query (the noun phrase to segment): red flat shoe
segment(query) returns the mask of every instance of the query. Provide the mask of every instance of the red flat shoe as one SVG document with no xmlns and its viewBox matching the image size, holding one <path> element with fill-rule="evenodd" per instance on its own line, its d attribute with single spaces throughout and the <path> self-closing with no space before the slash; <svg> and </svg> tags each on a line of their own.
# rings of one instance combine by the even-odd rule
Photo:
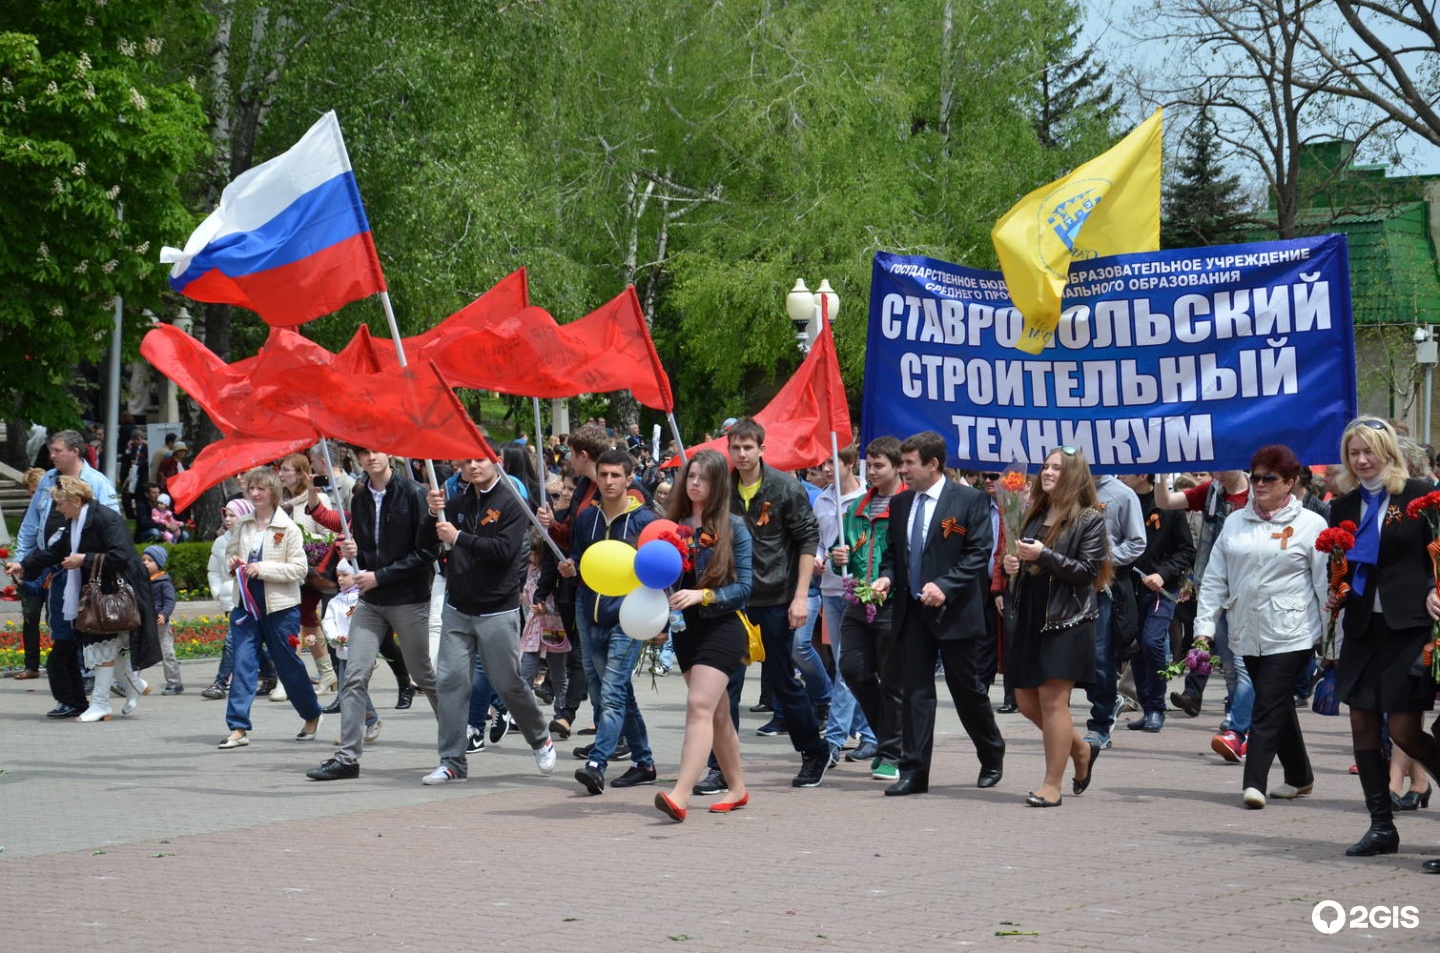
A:
<svg viewBox="0 0 1440 953">
<path fill-rule="evenodd" d="M 709 813 L 725 814 L 744 807 L 749 803 L 748 790 L 739 800 L 732 802 L 717 802 L 711 805 L 709 809 Z"/>
<path fill-rule="evenodd" d="M 684 822 L 688 810 L 675 804 L 665 792 L 657 792 L 653 803 L 658 809 L 678 822 Z"/>
</svg>

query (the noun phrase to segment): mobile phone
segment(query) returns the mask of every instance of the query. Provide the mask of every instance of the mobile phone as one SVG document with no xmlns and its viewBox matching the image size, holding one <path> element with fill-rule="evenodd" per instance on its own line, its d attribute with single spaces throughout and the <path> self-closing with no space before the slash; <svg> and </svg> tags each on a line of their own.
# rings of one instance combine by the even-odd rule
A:
<svg viewBox="0 0 1440 953">
<path fill-rule="evenodd" d="M 330 480 L 328 476 L 321 474 L 313 476 L 313 485 L 318 488 L 328 488 L 330 485 Z"/>
<path fill-rule="evenodd" d="M 1019 542 L 1025 544 L 1033 544 L 1037 541 L 1033 538 L 1025 537 L 1027 538 L 1021 538 Z"/>
</svg>

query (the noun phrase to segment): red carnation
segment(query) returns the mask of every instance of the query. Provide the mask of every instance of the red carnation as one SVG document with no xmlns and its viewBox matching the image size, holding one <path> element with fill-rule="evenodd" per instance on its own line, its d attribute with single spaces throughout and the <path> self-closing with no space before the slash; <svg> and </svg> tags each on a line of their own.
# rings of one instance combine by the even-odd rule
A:
<svg viewBox="0 0 1440 953">
<path fill-rule="evenodd" d="M 1344 530 L 1352 534 L 1356 533 L 1358 531 L 1358 527 L 1353 521 L 1345 520 L 1340 523 L 1337 528 Z"/>
</svg>

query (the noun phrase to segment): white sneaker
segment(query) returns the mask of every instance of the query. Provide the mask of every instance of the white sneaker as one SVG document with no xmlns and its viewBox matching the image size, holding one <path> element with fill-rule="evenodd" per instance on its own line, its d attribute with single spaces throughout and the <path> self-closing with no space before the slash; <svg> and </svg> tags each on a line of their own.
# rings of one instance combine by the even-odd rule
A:
<svg viewBox="0 0 1440 953">
<path fill-rule="evenodd" d="M 429 785 L 437 785 L 451 783 L 461 783 L 467 780 L 466 776 L 461 776 L 447 766 L 441 765 L 422 779 L 422 784 Z"/>
<path fill-rule="evenodd" d="M 375 723 L 366 726 L 364 733 L 364 742 L 368 744 L 376 741 L 380 735 L 383 725 L 383 721 L 378 719 Z"/>
<path fill-rule="evenodd" d="M 543 747 L 534 749 L 534 754 L 538 769 L 542 775 L 549 775 L 554 771 L 557 760 L 557 753 L 553 741 L 548 739 Z"/>
<path fill-rule="evenodd" d="M 1263 809 L 1266 805 L 1266 798 L 1264 793 L 1257 789 L 1253 788 L 1245 788 L 1243 795 L 1243 803 L 1247 808 L 1256 809 Z"/>
<path fill-rule="evenodd" d="M 275 689 L 270 692 L 268 697 L 271 702 L 284 702 L 288 700 L 287 694 L 283 684 L 279 684 Z"/>
</svg>

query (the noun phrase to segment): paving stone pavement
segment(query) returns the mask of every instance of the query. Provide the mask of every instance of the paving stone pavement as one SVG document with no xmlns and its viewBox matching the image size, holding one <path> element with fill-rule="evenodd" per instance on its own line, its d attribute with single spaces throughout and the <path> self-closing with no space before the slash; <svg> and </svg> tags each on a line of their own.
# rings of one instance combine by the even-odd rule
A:
<svg viewBox="0 0 1440 953">
<path fill-rule="evenodd" d="M 1420 860 L 1440 854 L 1440 808 L 1401 815 L 1399 855 L 1355 860 L 1342 854 L 1367 826 L 1343 719 L 1301 714 L 1317 778 L 1315 796 L 1250 812 L 1240 806 L 1240 771 L 1208 750 L 1218 713 L 1191 719 L 1175 712 L 1158 736 L 1119 730 L 1088 792 L 1051 811 L 1027 809 L 1021 799 L 1041 778 L 1039 733 L 1018 715 L 999 716 L 1009 747 L 1002 784 L 978 791 L 974 754 L 951 709 L 940 716 L 931 794 L 887 799 L 861 766 L 842 762 L 816 790 L 788 786 L 799 762 L 786 739 L 754 736 L 763 716 L 744 713 L 742 738 L 753 803 L 724 818 L 699 811 L 677 825 L 652 808 L 653 786 L 588 797 L 573 779 L 568 741 L 554 776 L 540 777 L 523 742 L 515 735 L 472 759 L 470 783 L 432 789 L 418 781 L 436 763 L 433 722 L 426 704 L 395 712 L 392 677 L 382 667 L 371 684 L 385 725 L 355 780 L 315 784 L 302 774 L 333 751 L 339 717 L 327 717 L 318 742 L 295 742 L 299 720 L 289 705 L 257 701 L 252 746 L 220 752 L 224 703 L 199 697 L 216 662 L 185 662 L 186 695 L 146 698 L 134 716 L 96 725 L 50 722 L 45 682 L 0 680 L 0 911 L 6 935 L 0 950 L 22 953 L 236 950 L 522 950 L 649 951 L 1102 950 L 1108 952 L 1434 949 L 1440 933 L 1440 879 L 1419 874 Z M 636 685 L 663 779 L 674 777 L 683 720 L 683 682 L 640 676 Z M 1312 926 L 1312 909 L 1326 899 L 1351 908 L 1414 906 L 1418 927 L 1346 927 L 1327 937 Z"/>
</svg>

